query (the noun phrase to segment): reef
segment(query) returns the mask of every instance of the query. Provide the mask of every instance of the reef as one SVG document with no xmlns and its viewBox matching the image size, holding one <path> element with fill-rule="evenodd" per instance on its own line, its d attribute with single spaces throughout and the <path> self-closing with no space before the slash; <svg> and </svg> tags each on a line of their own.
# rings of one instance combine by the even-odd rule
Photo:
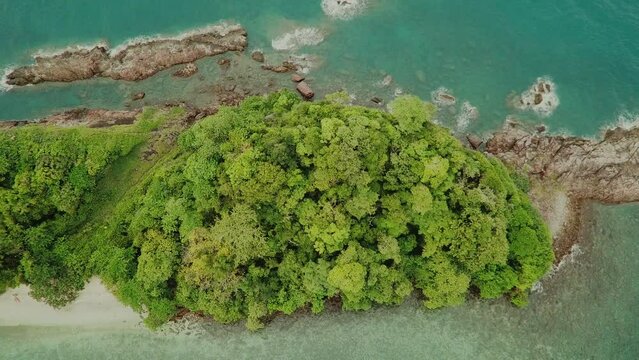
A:
<svg viewBox="0 0 639 360">
<path fill-rule="evenodd" d="M 68 50 L 58 54 L 35 57 L 35 64 L 21 67 L 10 72 L 6 77 L 6 85 L 21 86 L 46 82 L 69 82 L 97 77 L 105 77 L 117 80 L 137 81 L 145 79 L 163 70 L 175 65 L 191 63 L 205 57 L 218 55 L 231 51 L 243 51 L 247 45 L 247 32 L 239 25 L 217 25 L 199 31 L 172 38 L 162 38 L 142 40 L 125 46 L 120 49 L 109 50 L 106 45 L 98 45 L 90 49 L 82 49 Z"/>
</svg>

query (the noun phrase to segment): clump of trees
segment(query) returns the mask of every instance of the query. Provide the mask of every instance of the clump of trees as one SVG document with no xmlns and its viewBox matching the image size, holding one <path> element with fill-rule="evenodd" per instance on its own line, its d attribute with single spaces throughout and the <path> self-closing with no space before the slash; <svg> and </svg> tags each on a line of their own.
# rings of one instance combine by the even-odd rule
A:
<svg viewBox="0 0 639 360">
<path fill-rule="evenodd" d="M 52 305 L 60 306 L 73 299 L 77 290 L 82 288 L 85 280 L 80 269 L 83 265 L 69 247 L 67 239 L 85 221 L 97 182 L 111 164 L 119 158 L 130 153 L 132 149 L 143 141 L 144 137 L 138 133 L 107 131 L 92 129 L 65 129 L 46 127 L 27 126 L 0 132 L 0 293 L 22 281 L 31 285 L 32 293 L 36 298 L 45 299 Z"/>
<path fill-rule="evenodd" d="M 249 98 L 236 108 L 224 107 L 214 116 L 205 118 L 181 135 L 177 148 L 167 153 L 139 184 L 133 187 L 88 241 L 94 246 L 76 257 L 85 274 L 99 274 L 127 304 L 148 312 L 147 323 L 155 327 L 173 316 L 180 307 L 206 314 L 225 324 L 246 318 L 249 329 L 261 328 L 264 319 L 276 313 L 290 314 L 304 306 L 321 313 L 327 299 L 339 297 L 345 310 L 365 310 L 376 304 L 399 304 L 417 290 L 430 309 L 460 304 L 472 293 L 486 299 L 508 295 L 516 305 L 524 305 L 529 288 L 549 269 L 553 260 L 550 237 L 544 223 L 502 163 L 465 148 L 448 131 L 432 122 L 436 108 L 414 97 L 402 97 L 390 104 L 390 112 L 345 105 L 338 101 L 301 102 L 294 93 L 282 92 L 270 96 Z M 9 257 L 0 264 L 17 262 Z M 69 170 L 64 181 L 72 178 Z"/>
<path fill-rule="evenodd" d="M 421 292 L 428 309 L 461 304 L 473 289 L 484 299 L 509 295 L 517 305 L 525 303 L 527 290 L 547 271 L 553 260 L 549 232 L 501 162 L 465 148 L 449 132 L 431 122 L 436 108 L 414 97 L 402 97 L 393 102 L 389 112 L 328 102 L 316 103 L 300 102 L 295 94 L 285 92 L 266 97 L 250 98 L 236 108 L 222 108 L 217 115 L 204 119 L 180 137 L 178 153 L 162 165 L 120 208 L 111 224 L 113 230 L 108 236 L 121 246 L 107 250 L 112 259 L 102 276 L 117 285 L 122 297 L 135 306 L 149 310 L 149 323 L 161 324 L 180 307 L 210 315 L 220 322 L 233 322 L 246 318 L 249 328 L 260 328 L 262 319 L 278 311 L 288 314 L 306 306 L 319 313 L 328 298 L 340 297 L 344 309 L 367 309 L 376 304 L 398 304 L 416 290 Z"/>
</svg>

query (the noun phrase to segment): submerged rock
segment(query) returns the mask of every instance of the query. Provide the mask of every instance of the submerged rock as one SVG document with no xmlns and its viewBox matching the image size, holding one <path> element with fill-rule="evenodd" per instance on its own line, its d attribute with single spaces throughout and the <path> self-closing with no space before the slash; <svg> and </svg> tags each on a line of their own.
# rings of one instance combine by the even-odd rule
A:
<svg viewBox="0 0 639 360">
<path fill-rule="evenodd" d="M 253 51 L 251 55 L 251 58 L 255 61 L 262 63 L 265 61 L 265 57 L 262 51 L 256 50 L 257 51 Z"/>
<path fill-rule="evenodd" d="M 135 101 L 141 100 L 145 98 L 145 92 L 140 92 L 133 94 L 131 97 L 132 100 Z"/>
<path fill-rule="evenodd" d="M 186 78 L 187 78 L 193 75 L 198 72 L 199 69 L 195 63 L 188 63 L 180 69 L 173 73 L 173 76 L 177 77 Z"/>
<path fill-rule="evenodd" d="M 137 81 L 148 78 L 160 71 L 175 65 L 189 63 L 204 57 L 217 55 L 230 51 L 243 51 L 247 45 L 247 33 L 240 25 L 221 25 L 208 28 L 200 32 L 173 38 L 155 39 L 128 45 L 117 51 L 110 52 L 105 46 L 97 46 L 91 49 L 68 50 L 60 54 L 48 56 L 39 56 L 35 58 L 35 64 L 21 67 L 13 70 L 7 76 L 6 84 L 20 86 L 45 82 L 69 82 L 97 77 L 107 77 L 117 80 Z"/>
</svg>

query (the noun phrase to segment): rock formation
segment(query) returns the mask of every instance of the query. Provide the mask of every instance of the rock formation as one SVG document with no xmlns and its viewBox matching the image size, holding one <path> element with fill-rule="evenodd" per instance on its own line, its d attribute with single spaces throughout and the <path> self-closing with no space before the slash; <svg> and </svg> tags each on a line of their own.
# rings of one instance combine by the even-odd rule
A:
<svg viewBox="0 0 639 360">
<path fill-rule="evenodd" d="M 592 201 L 609 204 L 615 204 L 639 201 L 639 128 L 617 128 L 606 131 L 601 139 L 588 139 L 569 136 L 551 136 L 542 134 L 534 128 L 529 129 L 522 125 L 514 122 L 507 122 L 501 131 L 495 133 L 486 145 L 486 151 L 513 167 L 528 175 L 531 180 L 531 198 L 546 220 L 555 236 L 555 245 L 558 259 L 567 254 L 577 235 L 585 206 Z"/>
<path fill-rule="evenodd" d="M 247 45 L 247 32 L 238 25 L 221 25 L 211 27 L 201 32 L 180 37 L 150 40 L 129 45 L 118 51 L 111 52 L 104 46 L 97 46 L 91 49 L 82 49 L 66 51 L 60 54 L 49 56 L 39 56 L 35 58 L 35 64 L 21 67 L 14 70 L 7 75 L 7 84 L 21 86 L 46 82 L 69 82 L 97 77 L 107 77 L 117 80 L 137 81 L 148 78 L 160 71 L 175 65 L 189 63 L 204 57 L 217 55 L 230 51 L 243 51 Z"/>
</svg>

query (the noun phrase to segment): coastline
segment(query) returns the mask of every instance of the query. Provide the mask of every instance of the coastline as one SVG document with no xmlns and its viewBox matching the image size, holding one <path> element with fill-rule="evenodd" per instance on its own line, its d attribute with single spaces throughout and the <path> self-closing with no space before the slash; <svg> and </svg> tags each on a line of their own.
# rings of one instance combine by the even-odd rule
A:
<svg viewBox="0 0 639 360">
<path fill-rule="evenodd" d="M 75 300 L 63 308 L 57 309 L 34 299 L 29 295 L 29 287 L 25 285 L 12 289 L 8 289 L 4 294 L 0 295 L 0 327 L 32 326 L 37 327 L 87 327 L 126 328 L 140 328 L 142 319 L 137 312 L 121 303 L 106 287 L 99 278 L 94 277 L 86 285 Z"/>
</svg>

